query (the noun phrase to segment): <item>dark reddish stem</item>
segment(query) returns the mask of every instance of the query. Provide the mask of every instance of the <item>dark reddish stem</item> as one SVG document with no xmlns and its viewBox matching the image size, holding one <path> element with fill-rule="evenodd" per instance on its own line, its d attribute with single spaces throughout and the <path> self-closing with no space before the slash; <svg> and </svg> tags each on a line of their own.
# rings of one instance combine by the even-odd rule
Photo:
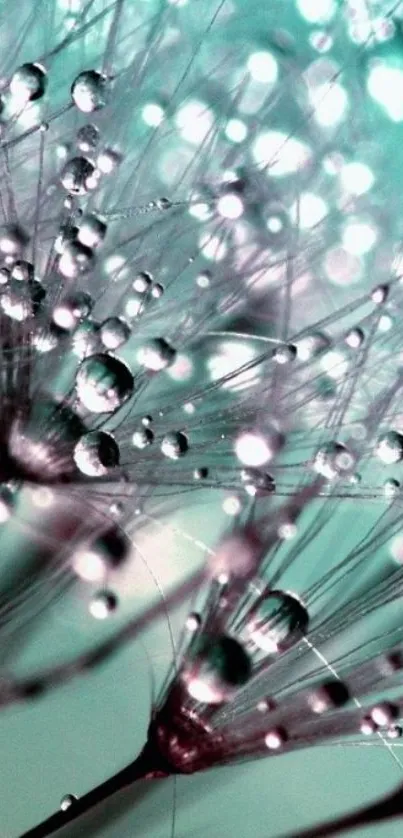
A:
<svg viewBox="0 0 403 838">
<path fill-rule="evenodd" d="M 320 825 L 320 826 L 290 835 L 287 838 L 329 838 L 332 836 L 340 835 L 348 830 L 362 828 L 366 826 L 403 816 L 403 786 L 399 786 L 397 790 L 382 800 L 359 810 L 355 812 Z"/>
<path fill-rule="evenodd" d="M 151 739 L 149 740 L 135 761 L 131 763 L 119 772 L 71 804 L 66 811 L 60 810 L 32 829 L 20 836 L 20 838 L 46 838 L 65 826 L 74 821 L 123 789 L 139 780 L 152 779 L 167 777 L 174 773 L 174 769 L 164 759 Z"/>
</svg>

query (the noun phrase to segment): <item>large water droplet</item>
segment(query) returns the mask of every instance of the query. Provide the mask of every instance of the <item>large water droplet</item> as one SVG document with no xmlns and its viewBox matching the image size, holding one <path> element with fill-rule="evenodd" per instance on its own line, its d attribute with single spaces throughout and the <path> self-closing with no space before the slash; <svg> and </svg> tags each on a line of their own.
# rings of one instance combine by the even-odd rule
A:
<svg viewBox="0 0 403 838">
<path fill-rule="evenodd" d="M 163 439 L 161 445 L 161 452 L 167 457 L 171 459 L 178 459 L 186 454 L 188 447 L 188 441 L 186 436 L 181 432 L 173 432 L 166 435 Z"/>
<path fill-rule="evenodd" d="M 163 370 L 173 363 L 176 353 L 167 341 L 162 338 L 157 338 L 149 341 L 138 351 L 137 356 L 138 361 L 147 369 L 155 372 Z"/>
<path fill-rule="evenodd" d="M 75 157 L 68 161 L 63 168 L 60 179 L 62 185 L 71 195 L 81 196 L 85 195 L 90 189 L 94 189 L 97 184 L 96 169 L 94 164 L 88 158 L 82 157 Z"/>
<path fill-rule="evenodd" d="M 403 435 L 393 430 L 382 435 L 378 440 L 376 448 L 376 454 L 381 461 L 386 464 L 393 464 L 403 459 Z"/>
<path fill-rule="evenodd" d="M 116 411 L 132 395 L 134 383 L 132 374 L 128 366 L 120 359 L 112 355 L 96 354 L 84 359 L 79 366 L 76 377 L 75 386 L 78 399 L 85 408 L 94 413 L 102 413 Z"/>
<path fill-rule="evenodd" d="M 100 331 L 101 340 L 104 346 L 109 350 L 114 350 L 118 348 L 122 345 L 129 339 L 131 332 L 129 325 L 122 318 L 116 317 L 110 317 L 101 324 Z"/>
<path fill-rule="evenodd" d="M 85 475 L 93 477 L 101 477 L 106 475 L 109 469 L 117 466 L 119 462 L 119 448 L 114 438 L 110 433 L 102 431 L 93 431 L 83 436 L 76 445 L 74 451 L 74 459 L 79 470 Z"/>
<path fill-rule="evenodd" d="M 210 704 L 219 704 L 231 699 L 237 689 L 244 685 L 250 677 L 251 671 L 251 665 L 250 660 L 242 645 L 236 640 L 230 637 L 223 635 L 216 637 L 204 636 L 197 638 L 191 648 L 189 665 L 185 668 L 183 677 L 189 694 L 198 701 Z"/>
<path fill-rule="evenodd" d="M 247 628 L 250 637 L 257 647 L 268 654 L 274 654 L 285 651 L 298 642 L 307 631 L 309 622 L 308 612 L 302 602 L 293 594 L 283 592 L 279 590 L 274 590 L 266 593 L 261 597 L 249 616 Z"/>
<path fill-rule="evenodd" d="M 126 560 L 130 553 L 130 542 L 123 532 L 116 527 L 112 527 L 91 543 L 82 546 L 77 549 L 72 557 L 72 566 L 77 575 L 85 581 L 92 582 L 98 582 L 103 581 L 106 573 L 118 569 Z"/>
<path fill-rule="evenodd" d="M 31 101 L 37 100 L 43 96 L 46 88 L 47 79 L 44 67 L 37 63 L 26 63 L 16 70 L 12 76 L 10 82 L 10 93 L 17 106 L 21 107 Z"/>
<path fill-rule="evenodd" d="M 106 77 L 94 70 L 89 70 L 79 74 L 74 81 L 71 88 L 71 94 L 73 102 L 79 110 L 85 113 L 90 113 L 100 109 L 105 105 L 105 99 Z"/>
</svg>

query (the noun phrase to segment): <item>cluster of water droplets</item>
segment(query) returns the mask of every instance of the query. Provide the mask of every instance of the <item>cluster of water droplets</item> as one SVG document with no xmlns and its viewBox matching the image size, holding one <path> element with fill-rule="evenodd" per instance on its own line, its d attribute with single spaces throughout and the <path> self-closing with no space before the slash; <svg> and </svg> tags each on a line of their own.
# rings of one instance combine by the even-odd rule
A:
<svg viewBox="0 0 403 838">
<path fill-rule="evenodd" d="M 0 601 L 0 638 L 6 673 L 0 682 L 0 701 L 5 704 L 37 696 L 99 664 L 142 631 L 148 615 L 137 611 L 137 540 L 155 518 L 169 531 L 170 504 L 190 503 L 195 491 L 214 500 L 228 527 L 196 578 L 201 585 L 184 626 L 175 663 L 152 710 L 149 738 L 168 772 L 184 772 L 332 741 L 366 738 L 390 749 L 401 733 L 403 698 L 386 696 L 401 674 L 399 600 L 402 590 L 401 484 L 403 455 L 401 323 L 403 304 L 399 178 L 392 175 L 403 117 L 402 11 L 391 4 L 299 0 L 273 9 L 250 4 L 257 30 L 245 36 L 243 3 L 189 3 L 119 1 L 110 8 L 98 1 L 72 12 L 59 3 L 48 31 L 31 18 L 30 3 L 22 3 L 23 38 L 1 71 L 0 108 L 0 520 L 2 544 L 12 535 Z M 7 646 L 48 602 L 52 607 L 72 591 L 75 609 L 88 615 L 98 649 L 89 652 L 88 636 L 75 654 L 15 675 Z M 73 794 L 60 803 L 66 818 L 78 806 Z M 352 530 L 359 510 L 363 522 L 358 534 Z M 201 514 L 203 544 L 210 524 Z M 107 640 L 95 620 L 107 622 Z M 373 141 L 378 123 L 384 143 Z"/>
</svg>

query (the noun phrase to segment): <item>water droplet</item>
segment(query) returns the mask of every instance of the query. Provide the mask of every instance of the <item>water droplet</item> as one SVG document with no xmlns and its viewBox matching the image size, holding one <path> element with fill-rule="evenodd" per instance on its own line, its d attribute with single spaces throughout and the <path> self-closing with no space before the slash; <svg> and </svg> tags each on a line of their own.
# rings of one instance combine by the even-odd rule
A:
<svg viewBox="0 0 403 838">
<path fill-rule="evenodd" d="M 355 349 L 360 348 L 364 341 L 365 337 L 363 330 L 357 327 L 352 329 L 346 334 L 345 338 L 345 342 L 350 348 Z"/>
<path fill-rule="evenodd" d="M 96 147 L 99 141 L 100 135 L 99 129 L 94 124 L 86 124 L 77 131 L 76 139 L 77 147 L 85 153 L 93 151 Z"/>
<path fill-rule="evenodd" d="M 122 345 L 129 339 L 131 332 L 129 325 L 122 318 L 116 317 L 110 317 L 101 324 L 100 331 L 101 340 L 104 346 L 109 350 L 114 350 L 118 348 Z"/>
<path fill-rule="evenodd" d="M 91 160 L 85 157 L 75 157 L 68 161 L 63 168 L 60 178 L 61 184 L 71 195 L 82 196 L 86 195 L 89 190 L 95 188 L 97 184 L 97 179 L 95 175 L 95 167 Z"/>
<path fill-rule="evenodd" d="M 256 431 L 245 431 L 238 436 L 235 443 L 235 452 L 237 457 L 242 464 L 252 467 L 258 467 L 263 465 L 272 459 L 273 455 L 280 446 L 280 439 L 279 435 L 270 433 L 262 434 Z"/>
<path fill-rule="evenodd" d="M 176 353 L 172 346 L 168 342 L 162 338 L 157 338 L 150 340 L 139 349 L 137 353 L 137 359 L 140 364 L 150 371 L 157 372 L 166 368 L 174 362 Z"/>
<path fill-rule="evenodd" d="M 10 92 L 18 107 L 22 107 L 30 101 L 35 101 L 41 98 L 44 94 L 47 81 L 45 68 L 37 63 L 26 63 L 16 70 L 13 74 L 10 81 Z"/>
<path fill-rule="evenodd" d="M 79 223 L 77 231 L 77 240 L 82 244 L 91 249 L 99 247 L 102 243 L 105 237 L 107 230 L 107 226 L 104 220 L 93 212 L 92 214 L 83 215 Z"/>
<path fill-rule="evenodd" d="M 403 435 L 395 431 L 390 431 L 379 437 L 376 447 L 376 454 L 381 461 L 386 464 L 393 464 L 403 459 Z"/>
<path fill-rule="evenodd" d="M 185 627 L 189 632 L 193 632 L 198 631 L 201 627 L 202 623 L 200 615 L 195 612 L 191 612 L 188 616 L 185 623 Z"/>
<path fill-rule="evenodd" d="M 355 459 L 352 453 L 343 444 L 336 442 L 330 442 L 319 449 L 316 455 L 313 463 L 313 467 L 315 471 L 330 480 L 340 476 L 347 475 L 354 467 L 355 463 Z"/>
<path fill-rule="evenodd" d="M 102 151 L 98 156 L 96 162 L 98 170 L 104 174 L 109 174 L 113 172 L 116 167 L 121 163 L 122 157 L 120 153 L 113 149 L 107 148 Z"/>
<path fill-rule="evenodd" d="M 393 721 L 399 716 L 399 707 L 389 702 L 380 702 L 371 709 L 369 716 L 377 727 L 387 727 L 391 725 Z"/>
<path fill-rule="evenodd" d="M 398 480 L 393 479 L 389 479 L 385 481 L 383 488 L 385 497 L 390 498 L 394 498 L 399 494 L 400 490 L 400 484 Z"/>
<path fill-rule="evenodd" d="M 99 477 L 104 476 L 108 473 L 108 469 L 116 467 L 119 463 L 119 448 L 112 434 L 102 431 L 92 431 L 81 438 L 74 448 L 74 459 L 78 468 L 82 473 L 92 477 Z"/>
<path fill-rule="evenodd" d="M 118 605 L 117 597 L 111 591 L 101 591 L 94 595 L 89 606 L 89 610 L 92 616 L 99 620 L 103 620 L 110 616 L 116 609 Z"/>
<path fill-rule="evenodd" d="M 90 113 L 100 109 L 105 105 L 106 77 L 98 72 L 93 70 L 89 70 L 80 73 L 73 82 L 71 89 L 71 96 L 74 103 L 79 110 L 85 113 Z"/>
<path fill-rule="evenodd" d="M 163 286 L 159 283 L 155 283 L 152 287 L 151 292 L 151 296 L 155 299 L 159 299 L 163 296 L 164 292 L 164 290 Z"/>
<path fill-rule="evenodd" d="M 141 428 L 133 433 L 132 438 L 132 445 L 139 449 L 144 449 L 152 443 L 154 439 L 154 435 L 152 431 L 148 428 Z"/>
<path fill-rule="evenodd" d="M 383 304 L 387 300 L 389 293 L 389 286 L 385 284 L 386 285 L 380 285 L 374 288 L 371 293 L 371 300 L 376 304 Z"/>
<path fill-rule="evenodd" d="M 277 364 L 283 365 L 292 362 L 296 358 L 297 354 L 297 350 L 295 346 L 291 344 L 288 345 L 280 346 L 275 349 L 273 353 L 273 359 Z"/>
<path fill-rule="evenodd" d="M 118 569 L 126 560 L 130 553 L 130 542 L 123 532 L 115 527 L 112 527 L 91 543 L 78 548 L 72 557 L 72 566 L 77 575 L 85 581 L 92 582 L 99 582 L 103 580 L 107 572 Z"/>
<path fill-rule="evenodd" d="M 160 197 L 162 198 L 157 199 L 156 204 L 157 208 L 161 210 L 166 210 L 172 207 L 172 201 L 165 197 Z"/>
<path fill-rule="evenodd" d="M 267 732 L 264 739 L 266 747 L 270 750 L 278 750 L 286 743 L 287 739 L 287 735 L 285 729 L 280 727 L 276 727 Z"/>
<path fill-rule="evenodd" d="M 53 322 L 61 329 L 68 332 L 72 331 L 78 324 L 82 320 L 90 314 L 93 305 L 93 301 L 88 293 L 80 291 L 78 291 L 69 295 L 56 306 L 53 312 Z"/>
<path fill-rule="evenodd" d="M 120 359 L 114 356 L 99 353 L 84 359 L 79 366 L 76 376 L 75 386 L 78 399 L 85 408 L 91 412 L 96 413 L 112 412 L 118 409 L 132 395 L 134 383 L 133 376 L 128 366 Z"/>
<path fill-rule="evenodd" d="M 151 274 L 145 271 L 138 274 L 133 281 L 132 286 L 137 293 L 144 294 L 151 288 L 152 283 L 153 279 Z"/>
<path fill-rule="evenodd" d="M 29 236 L 20 226 L 11 224 L 0 230 L 0 252 L 6 256 L 16 257 L 22 252 L 29 242 Z"/>
<path fill-rule="evenodd" d="M 300 640 L 307 632 L 309 621 L 308 612 L 300 600 L 293 594 L 283 592 L 279 590 L 265 592 L 249 614 L 247 627 L 249 635 L 255 645 L 267 654 L 274 654 L 284 652 Z"/>
<path fill-rule="evenodd" d="M 188 450 L 188 438 L 181 432 L 171 432 L 164 437 L 161 444 L 161 451 L 168 458 L 176 460 L 185 455 Z"/>
<path fill-rule="evenodd" d="M 60 804 L 60 808 L 62 811 L 66 811 L 76 802 L 78 798 L 75 795 L 71 794 L 66 794 L 61 800 Z"/>
<path fill-rule="evenodd" d="M 17 281 L 30 282 L 34 279 L 34 269 L 33 265 L 29 262 L 22 260 L 17 260 L 12 267 L 11 272 L 11 278 L 17 280 Z"/>
<path fill-rule="evenodd" d="M 193 473 L 193 476 L 195 480 L 203 480 L 207 478 L 209 474 L 209 472 L 208 468 L 204 467 L 200 467 L 196 469 L 195 469 Z"/>
<path fill-rule="evenodd" d="M 312 692 L 308 700 L 309 705 L 314 713 L 319 715 L 342 706 L 347 703 L 350 697 L 348 689 L 342 681 L 334 680 L 323 684 Z"/>
<path fill-rule="evenodd" d="M 196 639 L 191 648 L 189 663 L 184 669 L 183 678 L 189 694 L 198 701 L 209 704 L 219 704 L 231 699 L 238 688 L 244 685 L 250 677 L 251 671 L 251 665 L 250 660 L 242 645 L 236 640 L 224 635 L 216 637 L 203 636 Z"/>
</svg>

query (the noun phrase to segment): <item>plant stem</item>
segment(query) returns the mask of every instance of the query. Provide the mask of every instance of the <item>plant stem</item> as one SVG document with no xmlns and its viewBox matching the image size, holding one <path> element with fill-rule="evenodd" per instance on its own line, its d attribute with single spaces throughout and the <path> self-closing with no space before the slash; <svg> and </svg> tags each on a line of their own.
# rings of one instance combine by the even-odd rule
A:
<svg viewBox="0 0 403 838">
<path fill-rule="evenodd" d="M 136 759 L 126 767 L 74 802 L 64 811 L 60 810 L 33 828 L 23 834 L 19 838 L 46 838 L 77 819 L 121 790 L 139 780 L 161 778 L 170 776 L 175 771 L 163 758 L 152 741 L 148 740 L 142 751 Z"/>
</svg>

